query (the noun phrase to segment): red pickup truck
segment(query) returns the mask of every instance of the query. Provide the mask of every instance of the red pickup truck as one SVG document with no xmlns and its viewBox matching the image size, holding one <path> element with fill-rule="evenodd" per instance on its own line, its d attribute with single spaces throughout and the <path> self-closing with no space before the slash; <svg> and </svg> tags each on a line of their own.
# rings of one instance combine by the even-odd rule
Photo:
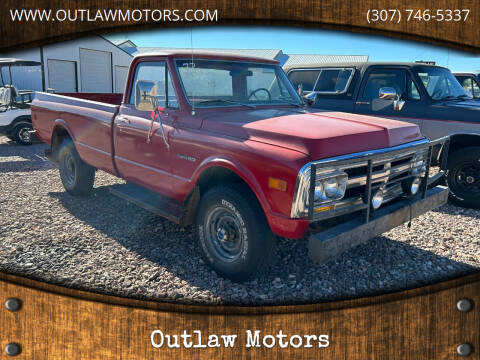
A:
<svg viewBox="0 0 480 360">
<path fill-rule="evenodd" d="M 174 52 L 142 55 L 133 59 L 121 104 L 92 101 L 92 96 L 80 98 L 38 92 L 32 106 L 32 121 L 38 137 L 51 146 L 46 155 L 58 164 L 63 185 L 72 195 L 85 195 L 92 191 L 96 170 L 102 170 L 127 180 L 126 184 L 111 186 L 111 192 L 182 225 L 195 224 L 201 249 L 208 263 L 221 275 L 237 280 L 247 279 L 272 257 L 275 235 L 298 240 L 308 233 L 310 257 L 318 261 L 327 261 L 346 249 L 438 206 L 446 202 L 448 189 L 440 186 L 428 189 L 431 148 L 445 141 L 430 142 L 421 135 L 416 125 L 374 117 L 316 110 L 311 112 L 299 96 L 276 61 L 223 54 Z M 104 99 L 106 95 L 99 94 L 97 99 Z"/>
</svg>

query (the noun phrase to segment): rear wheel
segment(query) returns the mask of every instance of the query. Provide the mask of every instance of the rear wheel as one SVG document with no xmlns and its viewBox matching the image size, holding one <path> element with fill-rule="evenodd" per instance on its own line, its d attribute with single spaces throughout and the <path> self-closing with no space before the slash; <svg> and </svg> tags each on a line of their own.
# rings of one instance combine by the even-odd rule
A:
<svg viewBox="0 0 480 360">
<path fill-rule="evenodd" d="M 209 265 L 219 274 L 235 281 L 244 281 L 260 271 L 262 267 L 270 262 L 274 250 L 275 239 L 269 227 L 264 214 L 257 200 L 247 187 L 239 185 L 218 186 L 211 189 L 201 198 L 196 218 L 196 227 L 198 237 L 204 257 Z"/>
<path fill-rule="evenodd" d="M 24 145 L 32 145 L 34 136 L 32 134 L 33 128 L 31 123 L 20 123 L 14 127 L 14 129 L 11 135 L 14 141 L 19 144 Z"/>
<path fill-rule="evenodd" d="M 475 208 L 480 208 L 480 147 L 469 147 L 467 148 L 459 149 L 449 155 L 447 181 L 450 188 L 450 200 L 459 206 Z"/>
<path fill-rule="evenodd" d="M 80 196 L 88 195 L 92 191 L 95 177 L 95 169 L 83 161 L 78 154 L 73 143 L 70 139 L 68 139 L 63 141 L 60 147 L 58 156 L 60 176 L 64 187 L 70 194 Z"/>
</svg>

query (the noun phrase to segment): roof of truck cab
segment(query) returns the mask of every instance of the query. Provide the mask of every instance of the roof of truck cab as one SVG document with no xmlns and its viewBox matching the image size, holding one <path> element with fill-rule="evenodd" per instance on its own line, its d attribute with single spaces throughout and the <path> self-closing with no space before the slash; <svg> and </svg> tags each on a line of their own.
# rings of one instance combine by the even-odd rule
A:
<svg viewBox="0 0 480 360">
<path fill-rule="evenodd" d="M 473 72 L 453 72 L 453 73 L 456 77 L 457 75 L 460 76 L 472 76 L 476 77 L 480 74 Z"/>
<path fill-rule="evenodd" d="M 264 58 L 240 55 L 228 52 L 228 51 L 223 52 L 215 51 L 207 51 L 203 50 L 200 52 L 196 52 L 194 48 L 193 53 L 194 59 L 216 59 L 220 60 L 241 61 L 245 61 L 263 63 L 278 64 L 279 62 L 275 60 Z M 174 50 L 172 51 L 160 51 L 146 52 L 135 56 L 135 59 L 143 58 L 160 57 L 185 58 L 192 59 L 192 50 Z"/>
<path fill-rule="evenodd" d="M 419 67 L 442 67 L 438 65 L 434 65 L 425 63 L 407 62 L 340 62 L 338 63 L 321 63 L 303 64 L 301 65 L 284 67 L 284 71 L 287 72 L 294 69 L 307 69 L 332 67 L 339 68 L 354 68 L 364 70 L 369 67 L 377 65 L 384 66 L 396 66 Z"/>
</svg>

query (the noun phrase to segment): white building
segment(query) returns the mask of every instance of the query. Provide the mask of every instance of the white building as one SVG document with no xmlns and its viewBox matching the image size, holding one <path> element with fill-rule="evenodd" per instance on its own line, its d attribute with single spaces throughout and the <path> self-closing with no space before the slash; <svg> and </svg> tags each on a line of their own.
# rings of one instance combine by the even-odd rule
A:
<svg viewBox="0 0 480 360">
<path fill-rule="evenodd" d="M 11 57 L 42 62 L 43 66 L 30 68 L 12 68 L 12 77 L 18 90 L 29 90 L 44 91 L 50 88 L 59 93 L 80 92 L 123 93 L 129 66 L 134 56 L 147 52 L 167 50 L 171 51 L 188 49 L 157 47 L 151 48 L 138 46 L 128 39 L 114 40 L 108 40 L 100 35 L 61 43 L 46 45 L 39 48 L 15 51 L 7 53 L 0 53 L 0 58 Z M 369 60 L 367 55 L 331 55 L 309 54 L 285 54 L 281 49 L 206 49 L 226 53 L 258 57 L 278 60 L 282 66 L 322 62 L 364 62 Z M 6 82 L 10 81 L 7 69 L 3 69 L 2 75 Z M 196 48 L 195 51 L 206 50 Z"/>
<path fill-rule="evenodd" d="M 17 58 L 42 62 L 42 67 L 34 67 L 30 69 L 22 68 L 12 68 L 12 77 L 15 85 L 18 89 L 44 91 L 50 88 L 57 92 L 65 93 L 72 92 L 101 93 L 123 93 L 128 69 L 133 56 L 101 36 L 95 36 L 71 41 L 47 45 L 37 48 L 1 53 L 0 57 Z M 10 81 L 8 71 L 4 68 L 2 75 L 6 83 Z"/>
</svg>

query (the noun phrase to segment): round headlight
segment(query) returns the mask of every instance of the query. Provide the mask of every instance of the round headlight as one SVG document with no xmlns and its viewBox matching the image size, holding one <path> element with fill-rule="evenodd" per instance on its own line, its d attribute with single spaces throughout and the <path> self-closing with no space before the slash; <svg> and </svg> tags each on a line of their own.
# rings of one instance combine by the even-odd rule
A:
<svg viewBox="0 0 480 360">
<path fill-rule="evenodd" d="M 417 174 L 422 173 L 426 171 L 425 159 L 422 157 L 415 157 L 413 160 L 413 174 Z"/>
<path fill-rule="evenodd" d="M 338 190 L 338 183 L 336 177 L 333 177 L 328 179 L 324 181 L 325 192 L 326 196 L 330 198 L 336 197 Z"/>
<path fill-rule="evenodd" d="M 417 177 L 412 180 L 410 188 L 410 192 L 413 196 L 414 195 L 419 191 L 421 183 L 421 179 Z"/>
<path fill-rule="evenodd" d="M 318 201 L 322 199 L 324 195 L 324 190 L 322 182 L 317 182 L 315 186 L 314 193 L 314 197 L 316 201 Z"/>
<path fill-rule="evenodd" d="M 383 202 L 383 192 L 382 190 L 378 190 L 373 196 L 371 200 L 371 203 L 374 210 L 375 210 L 379 209 Z"/>
</svg>

